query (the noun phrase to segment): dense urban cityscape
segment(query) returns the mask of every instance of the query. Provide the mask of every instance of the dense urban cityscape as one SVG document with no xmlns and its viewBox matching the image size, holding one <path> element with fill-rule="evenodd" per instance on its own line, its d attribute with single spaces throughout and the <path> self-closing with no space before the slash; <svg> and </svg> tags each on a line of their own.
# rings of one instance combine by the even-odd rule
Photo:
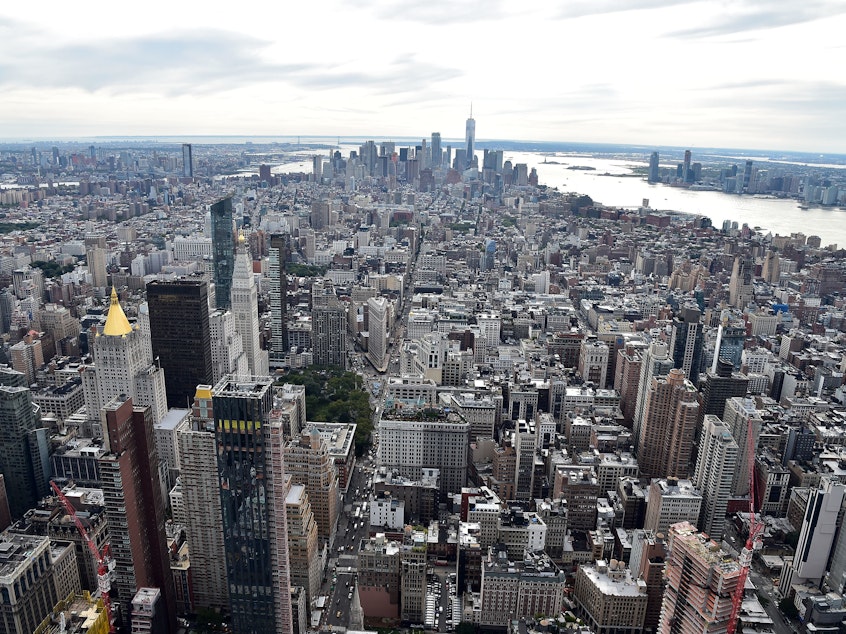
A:
<svg viewBox="0 0 846 634">
<path fill-rule="evenodd" d="M 663 210 L 645 198 L 624 206 L 603 205 L 588 192 L 552 187 L 538 175 L 544 164 L 591 172 L 590 155 L 477 141 L 472 112 L 461 140 L 435 133 L 416 141 L 231 139 L 205 143 L 146 139 L 11 143 L 0 146 L 0 590 L 0 634 L 200 633 L 435 632 L 533 634 L 808 634 L 846 632 L 846 384 L 846 247 L 801 214 L 815 209 L 837 214 L 846 202 L 846 170 L 835 163 L 724 157 L 676 148 L 614 152 L 632 165 L 625 177 L 663 188 L 717 195 L 793 201 L 796 229 L 782 236 L 760 223 Z"/>
</svg>

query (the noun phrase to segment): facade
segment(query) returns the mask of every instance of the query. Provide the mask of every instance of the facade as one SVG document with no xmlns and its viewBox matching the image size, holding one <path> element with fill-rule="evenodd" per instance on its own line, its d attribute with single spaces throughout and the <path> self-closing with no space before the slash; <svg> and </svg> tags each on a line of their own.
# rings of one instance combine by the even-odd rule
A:
<svg viewBox="0 0 846 634">
<path fill-rule="evenodd" d="M 227 579 L 229 587 L 231 623 L 234 631 L 256 634 L 291 634 L 293 630 L 289 569 L 286 509 L 287 486 L 285 481 L 284 444 L 282 425 L 269 418 L 272 404 L 272 379 L 268 377 L 239 377 L 227 376 L 212 389 L 218 474 L 222 512 Z"/>
<path fill-rule="evenodd" d="M 51 613 L 55 605 L 69 594 L 81 592 L 73 545 L 66 542 L 51 542 L 48 537 L 5 532 L 0 535 L 0 593 L 3 597 L 0 607 L 0 634 L 19 634 L 25 632 L 34 632 L 44 618 Z"/>
<path fill-rule="evenodd" d="M 593 383 L 600 388 L 604 388 L 606 384 L 609 361 L 609 347 L 605 342 L 590 338 L 585 338 L 582 342 L 579 360 L 579 371 L 583 379 Z"/>
<path fill-rule="evenodd" d="M 591 631 L 597 634 L 639 634 L 643 631 L 648 599 L 646 582 L 633 576 L 623 562 L 612 559 L 610 563 L 600 559 L 592 566 L 582 565 L 578 567 L 575 580 L 573 598 L 577 607 L 577 615 L 584 619 Z"/>
<path fill-rule="evenodd" d="M 471 113 L 466 122 L 465 149 L 465 157 L 466 163 L 465 168 L 469 168 L 472 167 L 474 161 L 475 141 L 475 120 L 472 115 L 472 106 L 471 108 Z"/>
<path fill-rule="evenodd" d="M 312 340 L 314 364 L 324 366 L 336 366 L 346 369 L 348 348 L 347 337 L 347 318 L 345 306 L 337 299 L 332 285 L 321 287 L 324 291 L 320 302 L 315 296 L 312 314 Z M 313 286 L 313 295 L 315 290 Z"/>
<path fill-rule="evenodd" d="M 230 309 L 235 321 L 235 329 L 242 341 L 242 348 L 247 357 L 248 371 L 252 376 L 264 376 L 269 372 L 267 351 L 262 349 L 260 343 L 260 328 L 258 310 L 258 293 L 252 269 L 252 263 L 242 234 L 239 238 L 232 279 L 230 302 Z"/>
<path fill-rule="evenodd" d="M 318 528 L 305 486 L 300 484 L 291 484 L 285 500 L 286 508 L 291 586 L 300 586 L 305 590 L 308 602 L 316 598 L 319 590 L 321 574 L 321 562 L 318 549 Z"/>
<path fill-rule="evenodd" d="M 183 173 L 183 177 L 188 178 L 193 178 L 193 157 L 192 144 L 182 144 Z"/>
<path fill-rule="evenodd" d="M 687 522 L 694 523 L 698 521 L 702 505 L 702 496 L 690 480 L 664 479 L 654 479 L 650 486 L 644 525 L 644 529 L 651 531 L 655 534 L 661 533 L 666 535 L 671 525 L 681 522 Z"/>
<path fill-rule="evenodd" d="M 439 469 L 440 488 L 442 495 L 459 490 L 466 485 L 470 426 L 458 413 L 432 409 L 426 410 L 417 410 L 412 407 L 384 412 L 378 426 L 380 441 L 378 449 L 378 461 L 380 465 L 411 479 L 420 479 L 423 469 Z"/>
<path fill-rule="evenodd" d="M 163 607 L 169 632 L 176 632 L 176 602 L 165 533 L 166 507 L 158 471 L 159 464 L 150 409 L 135 407 L 130 399 L 114 399 L 104 409 L 104 448 L 108 451 L 99 459 L 105 511 L 108 520 L 112 558 L 116 565 L 112 591 L 113 603 L 120 604 L 125 615 L 132 614 L 131 601 L 140 587 L 155 587 L 161 589 Z"/>
<path fill-rule="evenodd" d="M 668 539 L 669 556 L 666 563 L 665 576 L 667 582 L 658 629 L 659 634 L 699 634 L 703 632 L 722 632 L 727 626 L 732 610 L 732 598 L 740 576 L 740 568 L 737 562 L 705 535 L 698 532 L 691 523 L 683 522 L 673 525 L 670 529 Z"/>
<path fill-rule="evenodd" d="M 653 378 L 651 387 L 647 394 L 643 422 L 640 432 L 637 456 L 642 474 L 651 477 L 669 477 L 684 478 L 688 475 L 695 432 L 698 420 L 699 406 L 697 399 L 697 392 L 682 370 L 672 369 L 665 379 Z"/>
<path fill-rule="evenodd" d="M 696 308 L 686 307 L 681 310 L 681 316 L 673 319 L 672 335 L 670 343 L 670 350 L 675 368 L 681 369 L 694 385 L 697 384 L 703 361 L 703 325 L 701 321 L 701 312 Z"/>
<path fill-rule="evenodd" d="M 89 418 L 96 420 L 101 409 L 114 398 L 124 394 L 132 398 L 134 403 L 141 407 L 150 407 L 154 423 L 159 423 L 167 412 L 167 402 L 165 372 L 162 367 L 154 363 L 149 338 L 139 324 L 131 325 L 119 303 L 117 295 L 113 287 L 108 315 L 104 325 L 98 329 L 90 345 L 93 354 L 94 366 L 83 366 L 82 375 L 86 406 Z"/>
<path fill-rule="evenodd" d="M 384 534 L 378 533 L 373 537 L 361 541 L 358 553 L 358 581 L 357 586 L 364 617 L 397 620 L 400 616 L 400 594 L 401 586 L 400 563 L 400 543 L 387 539 Z"/>
<path fill-rule="evenodd" d="M 228 309 L 230 305 L 232 281 L 235 263 L 234 223 L 231 197 L 226 197 L 210 206 L 213 259 L 213 276 L 215 288 L 216 307 L 222 309 Z"/>
<path fill-rule="evenodd" d="M 633 417 L 633 439 L 636 447 L 638 445 L 644 417 L 646 410 L 646 399 L 654 378 L 665 376 L 674 365 L 666 344 L 661 342 L 653 342 L 643 354 L 637 389 L 637 397 Z"/>
<path fill-rule="evenodd" d="M 383 527 L 395 530 L 402 530 L 405 525 L 405 505 L 403 501 L 383 494 L 377 496 L 370 500 L 369 508 L 370 510 L 369 522 L 371 527 Z"/>
<path fill-rule="evenodd" d="M 368 299 L 366 305 L 368 312 L 368 357 L 376 370 L 385 371 L 389 361 L 387 348 L 389 327 L 389 307 L 388 300 L 382 297 Z"/>
<path fill-rule="evenodd" d="M 741 374 L 733 372 L 733 367 L 730 362 L 723 360 L 717 360 L 716 371 L 707 371 L 701 395 L 702 406 L 701 414 L 712 414 L 724 419 L 725 410 L 728 400 L 734 397 L 745 397 L 748 389 L 749 378 Z"/>
<path fill-rule="evenodd" d="M 746 481 L 750 480 L 749 470 L 738 464 L 738 447 L 727 425 L 714 415 L 705 415 L 694 480 L 695 484 L 702 494 L 702 506 L 697 526 L 700 530 L 715 539 L 721 539 L 724 532 L 725 518 L 731 490 L 732 479 L 739 473 L 746 473 Z"/>
<path fill-rule="evenodd" d="M 132 600 L 132 611 L 131 615 L 132 625 L 132 634 L 154 634 L 167 631 L 167 617 L 162 600 L 160 590 L 156 588 L 145 588 L 140 588 Z"/>
<path fill-rule="evenodd" d="M 212 360 L 209 315 L 208 286 L 205 281 L 182 279 L 172 281 L 152 281 L 147 286 L 147 293 L 153 358 L 157 360 L 165 372 L 167 400 L 168 407 L 186 407 L 192 402 L 197 385 L 212 383 Z"/>
<path fill-rule="evenodd" d="M 654 532 L 637 529 L 632 536 L 632 546 L 630 556 L 629 567 L 634 577 L 641 579 L 646 583 L 647 603 L 643 629 L 647 632 L 655 632 L 659 623 L 661 607 L 664 593 L 664 572 L 667 554 L 665 540 L 665 535 L 658 536 Z"/>
<path fill-rule="evenodd" d="M 39 499 L 49 491 L 48 479 L 49 474 L 47 430 L 41 427 L 39 408 L 33 404 L 30 390 L 22 385 L 24 380 L 22 373 L 12 370 L 0 371 L 0 471 L 4 476 L 8 505 L 12 518 L 19 518 L 29 509 L 34 507 Z"/>
<path fill-rule="evenodd" d="M 288 285 L 286 271 L 286 265 L 289 255 L 290 247 L 289 243 L 290 237 L 286 234 L 272 234 L 270 240 L 269 266 L 270 305 L 271 315 L 271 347 L 269 353 L 269 366 L 274 369 L 284 367 L 287 363 L 289 348 L 287 317 L 287 297 Z"/>
<path fill-rule="evenodd" d="M 505 551 L 492 546 L 482 564 L 480 610 L 474 613 L 474 620 L 483 628 L 502 628 L 513 619 L 534 618 L 539 615 L 546 616 L 557 616 L 562 608 L 566 577 L 545 553 L 528 554 L 521 560 L 509 561 Z"/>
<path fill-rule="evenodd" d="M 314 512 L 320 538 L 330 543 L 334 540 L 340 508 L 340 496 L 337 476 L 326 442 L 315 427 L 302 431 L 299 437 L 292 440 L 285 446 L 285 458 L 286 470 L 291 476 L 294 483 L 304 485 Z"/>
<path fill-rule="evenodd" d="M 212 382 L 215 383 L 228 374 L 244 376 L 250 376 L 248 358 L 243 348 L 243 341 L 236 328 L 237 324 L 233 313 L 227 310 L 217 309 L 209 314 L 210 345 L 212 360 Z"/>
<path fill-rule="evenodd" d="M 195 607 L 214 610 L 227 610 L 229 603 L 221 504 L 217 464 L 217 447 L 215 436 L 212 389 L 212 385 L 199 385 L 196 390 L 189 428 L 180 430 L 178 434 L 181 483 L 186 532 L 191 549 L 191 574 Z"/>
<path fill-rule="evenodd" d="M 731 493 L 735 496 L 742 496 L 749 495 L 750 487 L 750 478 L 748 464 L 755 459 L 754 451 L 758 448 L 758 440 L 763 425 L 763 421 L 755 406 L 755 401 L 749 398 L 734 397 L 727 400 L 723 420 L 729 430 L 736 441 L 739 453 L 737 463 L 738 467 L 735 472 L 731 487 Z M 753 455 L 750 455 L 750 445 L 753 449 Z"/>
<path fill-rule="evenodd" d="M 838 519 L 846 490 L 846 485 L 829 478 L 823 478 L 819 486 L 810 490 L 806 507 L 793 560 L 785 562 L 779 584 L 780 592 L 786 596 L 792 595 L 791 588 L 793 584 L 809 582 L 817 586 L 825 575 L 838 527 Z"/>
<path fill-rule="evenodd" d="M 402 621 L 417 624 L 425 623 L 426 615 L 427 580 L 426 576 L 427 568 L 427 541 L 425 532 L 409 530 L 405 534 L 400 550 L 400 617 Z"/>
</svg>

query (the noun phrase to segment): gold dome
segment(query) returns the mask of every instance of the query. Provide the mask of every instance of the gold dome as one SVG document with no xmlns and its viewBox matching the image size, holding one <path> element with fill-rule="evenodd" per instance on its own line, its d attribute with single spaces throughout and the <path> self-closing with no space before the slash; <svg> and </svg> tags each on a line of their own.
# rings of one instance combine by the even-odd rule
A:
<svg viewBox="0 0 846 634">
<path fill-rule="evenodd" d="M 103 335 L 116 336 L 125 336 L 131 332 L 132 328 L 125 314 L 118 301 L 117 294 L 113 286 L 111 294 L 111 304 L 103 331 Z"/>
</svg>

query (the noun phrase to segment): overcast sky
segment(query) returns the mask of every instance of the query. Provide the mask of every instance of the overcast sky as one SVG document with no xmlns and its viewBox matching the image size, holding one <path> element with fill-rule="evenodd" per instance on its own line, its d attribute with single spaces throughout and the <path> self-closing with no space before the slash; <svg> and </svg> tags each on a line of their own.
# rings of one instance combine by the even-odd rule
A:
<svg viewBox="0 0 846 634">
<path fill-rule="evenodd" d="M 445 138 L 462 136 L 472 100 L 478 138 L 846 152 L 846 0 L 569 0 L 565 1 L 443 0 L 335 0 L 220 3 L 180 0 L 121 3 L 91 0 L 82 3 L 48 0 L 35 4 L 9 1 L 0 4 L 0 138 L 45 138 L 99 135 L 256 135 L 425 136 L 439 130 Z"/>
</svg>

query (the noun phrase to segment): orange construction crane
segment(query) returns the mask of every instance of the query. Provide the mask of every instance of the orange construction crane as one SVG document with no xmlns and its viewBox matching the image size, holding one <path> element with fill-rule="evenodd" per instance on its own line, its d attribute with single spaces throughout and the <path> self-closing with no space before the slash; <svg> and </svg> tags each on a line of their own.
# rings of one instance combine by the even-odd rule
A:
<svg viewBox="0 0 846 634">
<path fill-rule="evenodd" d="M 109 596 L 111 581 L 111 561 L 108 550 L 108 545 L 100 552 L 76 513 L 76 509 L 63 493 L 58 485 L 51 480 L 50 485 L 62 504 L 66 512 L 74 522 L 80 534 L 87 545 L 97 564 L 98 578 L 98 585 L 108 618 L 110 634 L 115 634 L 116 630 Z"/>
<path fill-rule="evenodd" d="M 764 527 L 762 523 L 758 521 L 755 511 L 755 478 L 754 469 L 756 450 L 753 422 L 750 418 L 747 422 L 747 454 L 749 478 L 749 532 L 747 540 L 738 559 L 740 566 L 740 575 L 732 599 L 732 610 L 725 634 L 735 634 L 738 622 L 747 578 L 752 561 L 754 551 L 762 548 L 761 535 Z"/>
</svg>

